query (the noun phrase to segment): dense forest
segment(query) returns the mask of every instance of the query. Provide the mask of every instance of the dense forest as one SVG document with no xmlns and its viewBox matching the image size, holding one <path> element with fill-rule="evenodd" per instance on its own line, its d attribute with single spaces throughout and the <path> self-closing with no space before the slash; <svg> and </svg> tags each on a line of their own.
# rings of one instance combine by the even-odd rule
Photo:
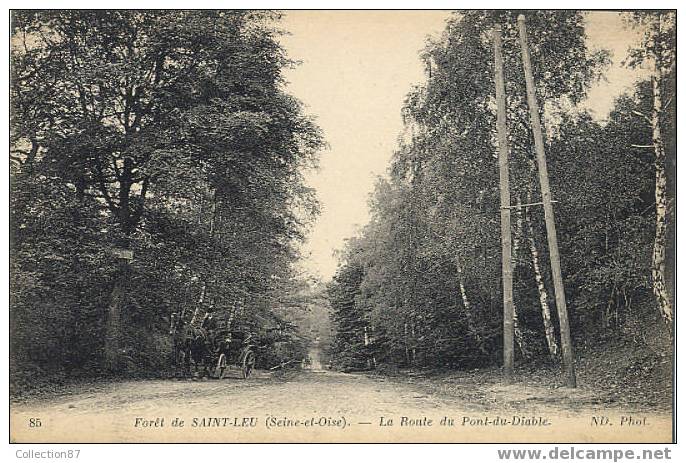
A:
<svg viewBox="0 0 686 463">
<path fill-rule="evenodd" d="M 529 204 L 541 201 L 517 27 L 518 11 L 469 11 L 454 13 L 441 36 L 429 40 L 421 55 L 426 71 L 426 83 L 416 86 L 406 97 L 403 112 L 405 128 L 386 176 L 379 179 L 370 201 L 372 216 L 369 224 L 347 242 L 339 268 L 328 289 L 336 332 L 330 351 L 333 367 L 345 370 L 390 367 L 460 369 L 501 365 L 503 309 L 493 44 L 489 33 L 497 23 L 502 26 L 512 204 Z M 655 376 L 651 368 L 672 355 L 670 337 L 673 320 L 675 148 L 675 15 L 672 11 L 623 14 L 627 27 L 640 32 L 643 42 L 624 56 L 610 57 L 607 51 L 588 49 L 583 12 L 559 11 L 526 11 L 537 98 L 541 107 L 548 164 L 572 336 L 579 362 L 619 347 L 620 356 L 628 357 L 636 346 L 642 353 L 639 367 L 648 377 Z M 512 251 L 513 255 L 516 359 L 519 364 L 560 365 L 560 341 L 543 212 L 540 205 L 512 209 Z M 650 71 L 651 76 L 617 98 L 607 120 L 599 120 L 582 108 L 588 90 L 603 74 L 611 58 Z"/>
<path fill-rule="evenodd" d="M 171 317 L 184 309 L 196 322 L 209 311 L 230 313 L 230 319 L 272 344 L 259 358 L 263 368 L 306 357 L 308 348 L 315 349 L 325 365 L 342 370 L 499 368 L 503 361 L 503 293 L 494 59 L 491 30 L 502 26 L 511 196 L 511 209 L 516 363 L 557 370 L 561 355 L 560 333 L 517 24 L 518 10 L 454 12 L 440 36 L 428 39 L 421 55 L 426 81 L 413 87 L 402 104 L 403 129 L 386 176 L 380 177 L 370 198 L 371 220 L 340 252 L 340 266 L 327 286 L 299 271 L 300 247 L 320 210 L 315 193 L 304 181 L 304 172 L 316 166 L 325 139 L 300 102 L 285 91 L 284 70 L 295 65 L 280 44 L 279 13 L 264 11 L 50 11 L 13 11 L 11 24 L 10 213 L 10 368 L 12 393 L 68 378 L 166 375 L 173 363 Z M 623 376 L 635 371 L 656 379 L 671 361 L 674 315 L 676 144 L 675 12 L 623 13 L 625 24 L 642 38 L 624 57 L 588 48 L 582 11 L 526 11 L 536 92 L 540 107 L 572 339 L 580 369 L 606 369 L 600 361 L 608 352 L 625 359 Z M 583 108 L 589 89 L 603 78 L 611 60 L 646 71 L 647 77 L 617 98 L 603 121 Z"/>
<path fill-rule="evenodd" d="M 275 308 L 295 304 L 303 282 L 294 265 L 306 229 L 319 211 L 315 196 L 303 181 L 303 170 L 315 166 L 323 140 L 319 129 L 305 113 L 300 103 L 284 91 L 283 69 L 294 64 L 279 45 L 278 13 L 242 11 L 13 11 L 11 27 L 11 104 L 10 189 L 11 383 L 14 391 L 34 385 L 41 379 L 105 375 L 159 374 L 169 367 L 171 350 L 169 332 L 171 313 L 184 306 L 200 318 L 208 307 L 229 312 L 253 331 L 288 330 Z M 302 354 L 304 339 L 294 336 L 290 350 Z"/>
</svg>

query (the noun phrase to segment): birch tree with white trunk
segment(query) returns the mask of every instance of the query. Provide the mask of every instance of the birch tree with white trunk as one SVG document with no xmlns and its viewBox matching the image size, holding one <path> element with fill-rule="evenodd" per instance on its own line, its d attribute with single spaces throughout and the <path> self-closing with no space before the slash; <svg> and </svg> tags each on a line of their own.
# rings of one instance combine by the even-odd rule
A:
<svg viewBox="0 0 686 463">
<path fill-rule="evenodd" d="M 666 263 L 668 225 L 671 213 L 667 190 L 667 160 L 663 125 L 674 95 L 668 95 L 676 64 L 676 11 L 642 11 L 629 14 L 628 20 L 631 25 L 642 32 L 642 42 L 640 47 L 630 50 L 626 64 L 631 67 L 646 67 L 651 71 L 652 107 L 649 115 L 635 110 L 635 115 L 642 118 L 650 125 L 652 132 L 652 145 L 644 147 L 654 150 L 656 227 L 652 259 L 652 278 L 653 292 L 661 315 L 666 323 L 671 327 L 674 313 L 673 303 L 667 286 Z"/>
</svg>

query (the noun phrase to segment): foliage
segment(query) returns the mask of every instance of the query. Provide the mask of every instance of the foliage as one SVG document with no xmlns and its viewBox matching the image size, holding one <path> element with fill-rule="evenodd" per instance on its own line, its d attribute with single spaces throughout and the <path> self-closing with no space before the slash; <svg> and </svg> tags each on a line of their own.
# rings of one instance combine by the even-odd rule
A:
<svg viewBox="0 0 686 463">
<path fill-rule="evenodd" d="M 292 65 L 278 43 L 274 13 L 245 11 L 54 11 L 14 11 L 12 21 L 11 143 L 12 177 L 12 291 L 13 357 L 46 369 L 86 369 L 95 373 L 102 363 L 103 331 L 115 285 L 124 288 L 122 347 L 123 372 L 156 372 L 169 362 L 169 314 L 184 307 L 200 316 L 208 304 L 235 314 L 236 321 L 256 329 L 267 323 L 277 295 L 291 290 L 296 280 L 291 264 L 297 259 L 297 245 L 318 209 L 313 193 L 303 185 L 302 170 L 316 165 L 317 153 L 323 142 L 317 126 L 305 115 L 299 102 L 283 91 L 282 68 Z M 123 270 L 117 267 L 113 249 L 131 248 L 134 258 Z"/>
<path fill-rule="evenodd" d="M 367 354 L 365 347 L 364 329 L 367 323 L 367 314 L 358 302 L 360 293 L 360 286 L 363 276 L 363 271 L 361 267 L 352 261 L 351 264 L 336 275 L 330 284 L 328 290 L 329 301 L 334 312 L 333 321 L 335 329 L 335 335 L 330 350 L 335 360 L 332 364 L 335 368 L 346 370 L 364 369 L 367 361 Z"/>
<path fill-rule="evenodd" d="M 376 361 L 397 365 L 465 367 L 499 362 L 502 318 L 498 172 L 496 149 L 492 42 L 488 33 L 496 23 L 502 25 L 510 154 L 511 195 L 514 203 L 537 202 L 539 197 L 516 21 L 519 11 L 469 11 L 453 15 L 439 40 L 430 40 L 422 55 L 427 68 L 427 84 L 415 88 L 408 96 L 403 113 L 406 128 L 385 180 L 380 178 L 371 201 L 372 219 L 357 237 L 348 242 L 329 294 L 338 326 L 334 356 L 344 363 L 361 356 L 360 331 L 366 326 L 375 340 L 371 351 Z M 651 237 L 654 233 L 654 174 L 649 154 L 633 145 L 650 145 L 650 130 L 631 115 L 648 103 L 645 82 L 617 100 L 609 120 L 600 124 L 576 107 L 609 60 L 606 51 L 591 53 L 586 47 L 583 14 L 572 11 L 525 11 L 537 92 L 546 125 L 546 150 L 555 206 L 565 286 L 575 342 L 592 343 L 655 320 L 649 309 Z M 516 210 L 512 212 L 513 236 L 518 245 L 514 279 L 516 311 L 526 350 L 544 362 L 547 357 L 539 297 L 528 243 L 529 231 L 518 223 Z M 523 214 L 531 220 L 548 294 L 552 294 L 542 209 L 530 206 Z"/>
</svg>

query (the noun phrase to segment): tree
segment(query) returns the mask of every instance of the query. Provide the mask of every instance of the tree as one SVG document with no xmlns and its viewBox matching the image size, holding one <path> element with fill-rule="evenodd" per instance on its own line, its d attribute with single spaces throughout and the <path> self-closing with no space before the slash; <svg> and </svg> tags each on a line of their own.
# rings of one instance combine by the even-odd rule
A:
<svg viewBox="0 0 686 463">
<path fill-rule="evenodd" d="M 486 33 L 495 24 L 502 25 L 505 37 L 503 50 L 507 73 L 508 93 L 508 128 L 513 153 L 512 174 L 515 197 L 530 196 L 533 179 L 531 165 L 532 153 L 520 52 L 516 44 L 516 11 L 490 12 L 474 12 L 458 13 L 449 23 L 443 37 L 438 41 L 430 42 L 423 57 L 430 72 L 427 86 L 418 89 L 408 97 L 408 114 L 415 124 L 426 129 L 416 138 L 410 159 L 421 158 L 427 179 L 424 188 L 437 188 L 440 207 L 452 208 L 458 220 L 453 223 L 458 227 L 451 234 L 463 232 L 464 241 L 459 244 L 466 249 L 483 247 L 484 237 L 488 236 L 491 250 L 497 238 L 492 227 L 492 218 L 498 214 L 497 190 L 494 173 L 485 169 L 491 164 L 495 149 L 493 143 L 493 128 L 495 124 L 491 46 Z M 581 101 L 587 88 L 599 74 L 607 60 L 606 52 L 590 53 L 586 49 L 582 14 L 575 12 L 536 12 L 531 18 L 532 53 L 538 66 L 534 69 L 539 93 L 545 101 L 549 116 L 556 109 Z M 479 233 L 471 233 L 476 218 L 475 209 L 486 214 Z M 495 268 L 488 268 L 489 286 L 497 286 Z M 520 349 L 525 350 L 521 326 L 517 327 Z M 460 192 L 447 201 L 445 192 L 456 189 Z M 549 319 L 547 306 L 543 304 L 543 320 Z M 471 208 L 458 212 L 462 204 L 469 204 Z M 545 286 L 537 285 L 539 289 L 545 297 Z M 556 343 L 548 343 L 553 351 Z"/>
<path fill-rule="evenodd" d="M 367 317 L 375 332 L 381 363 L 463 367 L 497 362 L 501 339 L 499 212 L 494 136 L 495 124 L 492 47 L 487 33 L 495 23 L 502 24 L 508 100 L 507 104 L 513 197 L 528 203 L 538 202 L 525 89 L 516 26 L 517 11 L 469 11 L 454 14 L 441 37 L 429 41 L 422 55 L 427 71 L 427 82 L 408 93 L 403 111 L 405 128 L 385 179 L 378 182 L 371 203 L 372 219 L 346 249 L 341 269 L 354 265 L 364 273 L 352 313 Z M 606 52 L 591 53 L 586 47 L 583 14 L 571 11 L 527 11 L 535 80 L 546 127 L 546 143 L 552 187 L 555 194 L 562 262 L 574 336 L 590 342 L 616 332 L 643 301 L 645 232 L 636 232 L 647 219 L 641 202 L 645 192 L 645 159 L 630 156 L 632 143 L 639 143 L 644 133 L 625 123 L 626 109 L 642 105 L 640 97 L 629 96 L 620 100 L 609 124 L 602 126 L 576 107 L 609 60 Z M 532 205 L 516 217 L 515 295 L 519 350 L 533 361 L 541 359 L 559 360 L 553 301 L 549 301 L 550 276 L 546 270 L 547 251 L 538 247 L 544 234 L 542 210 Z M 608 306 L 621 320 L 606 316 Z"/>
<path fill-rule="evenodd" d="M 641 47 L 630 50 L 627 64 L 633 68 L 647 63 L 651 68 L 652 105 L 649 114 L 635 110 L 635 114 L 645 120 L 650 125 L 652 133 L 652 144 L 639 146 L 654 149 L 656 220 L 652 264 L 653 291 L 661 314 L 670 329 L 673 321 L 673 308 L 672 301 L 668 288 L 666 274 L 668 226 L 671 214 L 667 183 L 667 153 L 665 135 L 666 118 L 674 119 L 674 112 L 669 109 L 675 95 L 676 37 L 676 11 L 642 11 L 629 14 L 628 20 L 635 27 L 643 31 Z"/>
<path fill-rule="evenodd" d="M 332 344 L 331 349 L 337 367 L 344 369 L 364 369 L 366 365 L 365 339 L 366 315 L 355 301 L 360 293 L 360 284 L 363 278 L 362 267 L 352 261 L 350 264 L 340 268 L 327 288 L 328 296 L 333 312 L 333 321 L 336 331 Z"/>
<path fill-rule="evenodd" d="M 296 243 L 317 211 L 316 199 L 302 181 L 302 169 L 316 165 L 316 153 L 323 143 L 319 130 L 302 112 L 301 104 L 283 91 L 282 68 L 292 65 L 277 41 L 273 25 L 279 14 L 247 11 L 18 11 L 13 15 L 12 88 L 12 159 L 18 177 L 39 178 L 45 176 L 83 202 L 76 210 L 97 210 L 92 222 L 81 226 L 106 230 L 105 252 L 118 248 L 135 251 L 135 260 L 107 268 L 110 278 L 108 312 L 105 316 L 104 357 L 112 370 L 120 370 L 130 342 L 139 342 L 171 305 L 195 304 L 201 299 L 234 307 L 250 305 L 255 313 L 269 311 L 276 294 L 293 278 L 291 263 L 297 258 Z M 164 286 L 176 289 L 165 293 Z"/>
</svg>

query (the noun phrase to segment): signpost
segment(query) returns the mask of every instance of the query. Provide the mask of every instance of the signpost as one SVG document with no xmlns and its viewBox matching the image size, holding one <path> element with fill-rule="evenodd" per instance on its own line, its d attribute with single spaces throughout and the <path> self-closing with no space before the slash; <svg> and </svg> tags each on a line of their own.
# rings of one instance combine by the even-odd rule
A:
<svg viewBox="0 0 686 463">
<path fill-rule="evenodd" d="M 133 250 L 121 248 L 114 248 L 112 252 L 118 259 L 126 260 L 127 261 L 132 261 L 134 257 L 134 255 Z"/>
</svg>

